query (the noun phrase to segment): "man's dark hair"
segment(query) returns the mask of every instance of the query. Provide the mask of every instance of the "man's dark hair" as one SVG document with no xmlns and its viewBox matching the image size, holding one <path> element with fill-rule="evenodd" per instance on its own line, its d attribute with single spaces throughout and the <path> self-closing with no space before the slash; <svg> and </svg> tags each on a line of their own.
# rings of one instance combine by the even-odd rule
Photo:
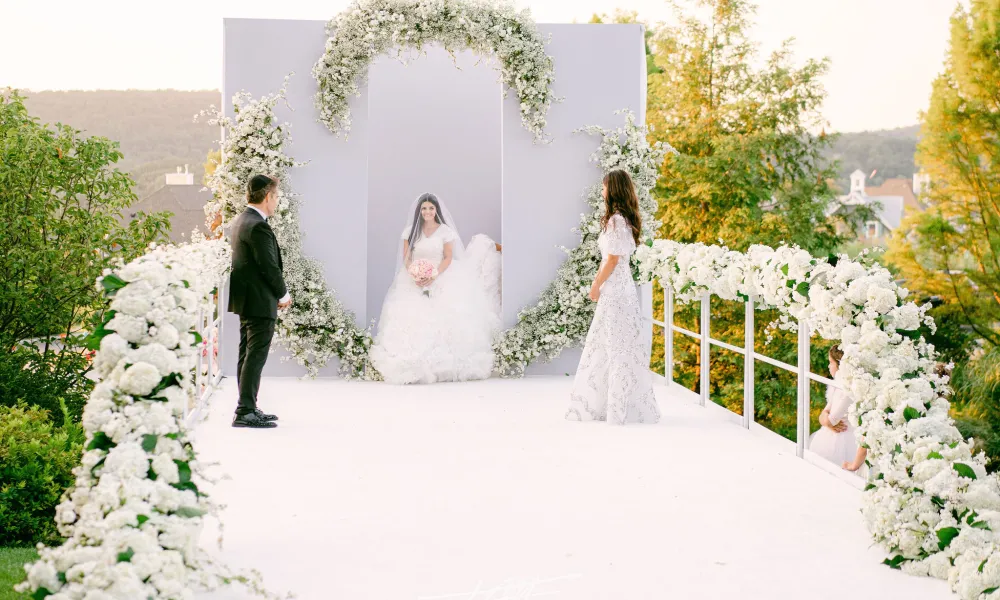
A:
<svg viewBox="0 0 1000 600">
<path fill-rule="evenodd" d="M 269 193 L 275 190 L 278 185 L 277 179 L 264 175 L 259 174 L 253 176 L 249 181 L 247 187 L 247 201 L 251 204 L 259 204 L 263 202 Z"/>
</svg>

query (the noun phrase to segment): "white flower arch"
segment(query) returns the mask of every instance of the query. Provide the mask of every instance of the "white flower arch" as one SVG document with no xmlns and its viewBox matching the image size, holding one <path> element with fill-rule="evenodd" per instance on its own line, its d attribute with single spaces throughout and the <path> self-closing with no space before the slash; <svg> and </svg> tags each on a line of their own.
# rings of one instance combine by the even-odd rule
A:
<svg viewBox="0 0 1000 600">
<path fill-rule="evenodd" d="M 451 52 L 466 47 L 481 55 L 496 57 L 503 84 L 518 94 L 523 124 L 537 141 L 543 141 L 548 109 L 556 99 L 550 87 L 554 79 L 553 61 L 545 52 L 544 41 L 527 10 L 520 11 L 506 3 L 471 2 L 467 0 L 358 0 L 326 24 L 328 38 L 324 53 L 312 70 L 319 86 L 315 101 L 322 121 L 333 133 L 347 135 L 351 124 L 348 97 L 360 95 L 359 83 L 365 80 L 369 68 L 375 58 L 394 49 L 401 60 L 404 48 L 420 49 L 427 43 L 438 42 Z"/>
</svg>

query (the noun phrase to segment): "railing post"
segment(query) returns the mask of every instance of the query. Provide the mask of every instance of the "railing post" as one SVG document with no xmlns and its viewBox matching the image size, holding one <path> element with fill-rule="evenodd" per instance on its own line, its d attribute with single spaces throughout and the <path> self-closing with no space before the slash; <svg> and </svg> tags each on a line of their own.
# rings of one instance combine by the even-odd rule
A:
<svg viewBox="0 0 1000 600">
<path fill-rule="evenodd" d="M 216 333 L 215 328 L 215 322 L 213 318 L 208 331 L 208 342 L 205 348 L 207 352 L 207 386 L 215 386 L 215 364 L 214 355 L 215 337 Z"/>
<path fill-rule="evenodd" d="M 751 294 L 745 304 L 745 336 L 744 359 L 744 399 L 742 425 L 748 429 L 755 420 L 755 327 L 754 320 L 755 300 Z"/>
<path fill-rule="evenodd" d="M 810 382 L 809 378 L 810 366 L 810 335 L 808 321 L 798 321 L 798 355 L 797 368 L 798 372 L 797 391 L 797 428 L 796 451 L 797 456 L 803 457 L 807 444 L 810 426 Z"/>
<path fill-rule="evenodd" d="M 664 374 L 669 386 L 673 381 L 672 377 L 673 369 L 673 334 L 674 312 L 674 306 L 672 290 L 668 285 L 663 286 L 664 294 L 664 334 L 665 338 L 664 343 L 665 365 L 664 370 Z"/>
<path fill-rule="evenodd" d="M 223 305 L 222 301 L 223 297 L 222 293 L 225 282 L 224 278 L 218 282 L 216 290 L 217 312 L 218 328 L 217 335 L 218 357 L 217 362 L 219 366 L 219 379 L 221 382 L 222 374 L 223 350 L 222 340 L 224 319 Z"/>
<path fill-rule="evenodd" d="M 709 375 L 710 371 L 710 303 L 711 296 L 710 292 L 706 292 L 701 299 L 701 306 L 700 333 L 701 337 L 700 356 L 700 405 L 705 406 L 710 399 L 709 389 L 710 381 Z"/>
<path fill-rule="evenodd" d="M 196 403 L 200 403 L 203 392 L 202 387 L 202 382 L 203 378 L 202 374 L 204 339 L 202 343 L 198 344 L 198 351 L 195 376 L 195 393 Z M 203 305 L 198 311 L 196 332 L 200 335 L 204 332 L 204 310 Z M 190 401 L 190 397 L 185 403 L 184 416 L 186 420 L 192 410 L 187 405 Z"/>
</svg>

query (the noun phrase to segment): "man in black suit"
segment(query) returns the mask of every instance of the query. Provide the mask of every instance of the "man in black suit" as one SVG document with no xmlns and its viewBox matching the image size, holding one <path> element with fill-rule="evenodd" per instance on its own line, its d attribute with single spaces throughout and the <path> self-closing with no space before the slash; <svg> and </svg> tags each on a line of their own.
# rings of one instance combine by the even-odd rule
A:
<svg viewBox="0 0 1000 600">
<path fill-rule="evenodd" d="M 278 309 L 285 309 L 292 303 L 282 276 L 282 260 L 279 246 L 266 218 L 274 214 L 278 204 L 278 180 L 265 175 L 255 175 L 248 183 L 247 195 L 248 207 L 234 222 L 231 233 L 232 263 L 228 310 L 240 316 L 240 340 L 237 376 L 239 399 L 232 427 L 273 428 L 277 426 L 277 417 L 257 409 L 257 397 L 262 369 L 267 359 L 275 327 Z"/>
</svg>

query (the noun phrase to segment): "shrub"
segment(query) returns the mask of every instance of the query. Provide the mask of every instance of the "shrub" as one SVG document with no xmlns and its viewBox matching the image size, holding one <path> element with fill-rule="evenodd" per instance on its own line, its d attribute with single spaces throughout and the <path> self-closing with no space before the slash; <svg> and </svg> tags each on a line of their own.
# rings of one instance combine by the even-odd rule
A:
<svg viewBox="0 0 1000 600">
<path fill-rule="evenodd" d="M 73 469 L 81 460 L 84 431 L 69 418 L 65 404 L 61 406 L 65 425 L 57 428 L 46 410 L 21 404 L 13 407 L 0 406 L 0 546 L 6 546 L 56 542 L 60 539 L 54 521 L 55 510 L 63 493 L 74 481 Z"/>
<path fill-rule="evenodd" d="M 11 353 L 0 361 L 0 403 L 9 406 L 22 402 L 48 409 L 57 422 L 61 420 L 56 398 L 64 397 L 72 415 L 79 416 L 90 383 L 82 378 L 88 367 L 83 358 L 86 332 L 103 322 L 105 298 L 95 282 L 105 269 L 144 253 L 149 243 L 165 239 L 168 223 L 166 214 L 142 215 L 126 223 L 135 199 L 130 178 L 115 167 L 122 156 L 117 144 L 101 137 L 88 137 L 67 125 L 46 126 L 30 115 L 17 91 L 0 89 L 0 215 L 0 323 L 0 353 Z"/>
<path fill-rule="evenodd" d="M 63 413 L 60 402 L 65 404 L 70 422 L 79 422 L 93 382 L 82 376 L 89 368 L 89 361 L 82 352 L 44 353 L 32 347 L 19 347 L 10 352 L 0 352 L 0 405 L 11 407 L 24 403 L 49 411 L 50 417 L 56 425 L 63 425 Z"/>
</svg>

